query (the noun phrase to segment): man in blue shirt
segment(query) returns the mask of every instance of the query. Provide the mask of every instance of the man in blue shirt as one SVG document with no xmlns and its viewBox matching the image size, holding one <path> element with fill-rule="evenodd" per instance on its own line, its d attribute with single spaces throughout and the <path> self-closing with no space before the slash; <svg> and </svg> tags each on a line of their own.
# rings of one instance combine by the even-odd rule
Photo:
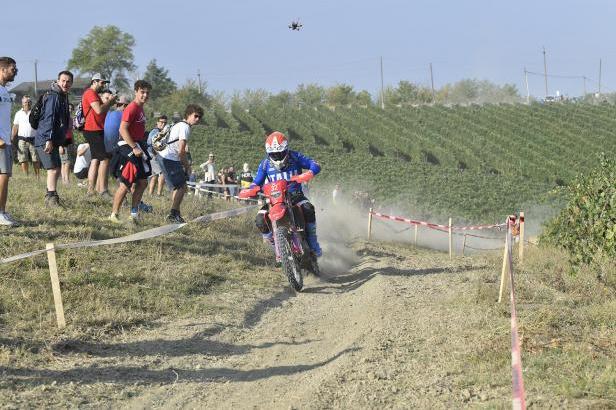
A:
<svg viewBox="0 0 616 410">
<path fill-rule="evenodd" d="M 120 135 L 119 132 L 123 109 L 128 106 L 129 102 L 125 96 L 120 96 L 115 104 L 115 109 L 107 113 L 104 124 L 104 143 L 106 152 L 111 155 L 117 147 L 117 144 L 120 139 Z"/>
<path fill-rule="evenodd" d="M 322 252 L 317 239 L 315 208 L 305 196 L 302 190 L 302 183 L 310 181 L 321 169 L 320 165 L 312 159 L 299 152 L 289 150 L 286 136 L 276 130 L 267 137 L 265 145 L 267 155 L 260 163 L 255 177 L 249 189 L 262 186 L 266 183 L 284 179 L 291 182 L 291 177 L 295 176 L 295 181 L 290 184 L 288 189 L 291 194 L 292 203 L 301 207 L 304 216 L 307 242 L 316 256 L 321 256 Z M 273 236 L 268 215 L 268 208 L 266 204 L 259 212 L 256 219 L 256 224 L 262 234 L 265 241 L 273 243 Z M 305 168 L 307 172 L 302 172 Z"/>
</svg>

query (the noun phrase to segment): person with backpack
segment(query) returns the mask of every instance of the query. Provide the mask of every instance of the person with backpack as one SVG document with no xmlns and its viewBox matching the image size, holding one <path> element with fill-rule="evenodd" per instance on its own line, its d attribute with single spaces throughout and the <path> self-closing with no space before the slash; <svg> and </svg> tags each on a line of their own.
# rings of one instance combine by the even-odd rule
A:
<svg viewBox="0 0 616 410">
<path fill-rule="evenodd" d="M 152 141 L 161 131 L 166 130 L 168 118 L 166 115 L 160 115 L 157 119 L 156 127 L 149 132 L 147 144 L 150 155 L 154 160 L 150 162 L 152 166 L 152 174 L 149 181 L 149 194 L 153 196 L 155 188 L 158 196 L 162 196 L 165 182 L 161 167 L 156 159 L 157 153 L 152 146 Z"/>
<path fill-rule="evenodd" d="M 13 156 L 11 140 L 11 124 L 10 124 L 12 100 L 6 86 L 8 83 L 13 81 L 18 71 L 15 60 L 10 57 L 0 57 L 0 225 L 12 227 L 20 224 L 9 214 L 5 212 L 8 196 L 8 190 L 9 180 L 12 175 Z"/>
<path fill-rule="evenodd" d="M 191 131 L 191 127 L 199 123 L 204 113 L 203 109 L 199 105 L 189 104 L 186 108 L 183 120 L 174 124 L 164 142 L 160 141 L 157 146 L 155 139 L 153 142 L 154 149 L 163 149 L 158 152 L 156 159 L 161 167 L 167 186 L 172 190 L 172 205 L 167 220 L 174 223 L 185 223 L 185 220 L 181 217 L 180 206 L 186 191 L 186 183 L 190 170 L 190 165 L 187 158 L 187 144 Z"/>
<path fill-rule="evenodd" d="M 109 161 L 111 157 L 105 150 L 104 135 L 104 126 L 107 113 L 117 100 L 117 95 L 110 93 L 104 102 L 99 95 L 109 85 L 109 80 L 105 79 L 99 72 L 93 75 L 89 86 L 82 95 L 81 106 L 83 117 L 85 121 L 83 125 L 83 133 L 86 140 L 89 144 L 92 157 L 88 175 L 88 195 L 94 195 L 96 191 L 102 197 L 110 199 L 111 197 L 108 191 L 108 182 L 107 177 L 109 165 Z"/>
<path fill-rule="evenodd" d="M 42 167 L 47 170 L 47 192 L 45 196 L 45 205 L 50 206 L 56 206 L 60 205 L 59 197 L 56 190 L 58 180 L 61 174 L 61 161 L 59 148 L 65 141 L 70 120 L 68 94 L 73 83 L 73 74 L 69 71 L 61 71 L 58 75 L 58 79 L 52 84 L 51 89 L 42 96 L 30 116 L 31 125 L 36 128 L 35 145 Z"/>
</svg>

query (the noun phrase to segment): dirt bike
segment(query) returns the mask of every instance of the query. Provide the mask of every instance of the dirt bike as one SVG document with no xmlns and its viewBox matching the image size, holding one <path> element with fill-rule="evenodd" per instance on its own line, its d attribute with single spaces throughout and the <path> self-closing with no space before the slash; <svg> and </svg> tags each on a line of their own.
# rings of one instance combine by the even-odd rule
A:
<svg viewBox="0 0 616 410">
<path fill-rule="evenodd" d="M 269 209 L 268 214 L 272 227 L 276 260 L 281 263 L 283 272 L 291 285 L 297 291 L 301 291 L 303 287 L 304 271 L 312 272 L 315 276 L 320 276 L 317 258 L 309 247 L 306 237 L 303 215 L 300 207 L 292 205 L 291 194 L 288 189 L 290 183 L 284 179 L 263 185 L 262 191 L 266 198 L 266 202 Z M 259 191 L 259 187 L 240 192 L 240 197 L 253 196 Z M 292 176 L 292 183 L 295 183 Z"/>
</svg>

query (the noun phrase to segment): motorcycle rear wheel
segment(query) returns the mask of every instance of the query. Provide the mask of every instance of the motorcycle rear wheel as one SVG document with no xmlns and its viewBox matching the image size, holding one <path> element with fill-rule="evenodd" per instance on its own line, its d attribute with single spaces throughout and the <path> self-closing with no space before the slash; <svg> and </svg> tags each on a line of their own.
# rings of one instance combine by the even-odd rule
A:
<svg viewBox="0 0 616 410">
<path fill-rule="evenodd" d="M 298 262 L 292 252 L 290 244 L 290 239 L 288 231 L 285 227 L 278 227 L 275 232 L 276 237 L 276 241 L 278 245 L 282 264 L 283 272 L 291 285 L 295 291 L 301 291 L 303 287 L 303 277 L 301 269 Z"/>
</svg>

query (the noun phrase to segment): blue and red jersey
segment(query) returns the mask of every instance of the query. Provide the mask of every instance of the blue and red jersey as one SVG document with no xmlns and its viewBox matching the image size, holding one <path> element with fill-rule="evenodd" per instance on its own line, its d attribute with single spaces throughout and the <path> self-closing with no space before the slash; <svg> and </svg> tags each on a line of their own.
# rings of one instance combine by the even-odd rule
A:
<svg viewBox="0 0 616 410">
<path fill-rule="evenodd" d="M 292 176 L 301 174 L 304 169 L 312 171 L 314 175 L 318 174 L 322 168 L 316 161 L 305 155 L 296 151 L 289 151 L 289 157 L 286 166 L 279 170 L 272 166 L 268 158 L 264 158 L 259 164 L 256 175 L 250 187 L 261 186 L 267 183 L 285 179 L 289 181 Z M 302 192 L 301 184 L 297 183 L 292 183 L 289 186 L 289 192 Z"/>
</svg>

